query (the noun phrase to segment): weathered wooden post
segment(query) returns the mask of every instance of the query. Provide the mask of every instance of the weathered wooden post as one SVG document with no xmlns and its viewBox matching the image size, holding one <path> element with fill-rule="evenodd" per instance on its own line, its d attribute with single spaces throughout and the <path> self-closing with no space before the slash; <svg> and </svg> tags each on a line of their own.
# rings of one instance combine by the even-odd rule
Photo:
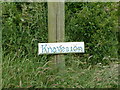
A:
<svg viewBox="0 0 120 90">
<path fill-rule="evenodd" d="M 52 71 L 58 71 L 63 72 L 65 67 L 65 59 L 63 54 L 68 53 L 84 53 L 84 42 L 64 42 L 65 31 L 64 26 L 65 26 L 64 23 L 65 19 L 64 21 L 65 16 L 64 13 L 65 13 L 64 8 L 64 1 L 57 0 L 54 2 L 48 2 L 48 42 L 50 43 L 38 43 L 38 55 L 47 54 L 54 54 L 52 55 L 51 56 L 51 57 L 49 61 L 49 65 L 52 69 Z"/>
<path fill-rule="evenodd" d="M 64 8 L 64 2 L 48 2 L 48 42 L 51 43 L 60 42 L 64 42 L 65 31 L 64 26 L 64 20 L 65 22 L 64 17 L 65 16 L 64 13 L 65 13 Z M 59 70 L 64 70 L 65 66 L 65 64 L 64 55 L 60 54 L 58 55 L 52 55 L 51 59 L 50 62 L 51 60 L 50 66 L 54 67 L 52 68 L 57 68 Z"/>
</svg>

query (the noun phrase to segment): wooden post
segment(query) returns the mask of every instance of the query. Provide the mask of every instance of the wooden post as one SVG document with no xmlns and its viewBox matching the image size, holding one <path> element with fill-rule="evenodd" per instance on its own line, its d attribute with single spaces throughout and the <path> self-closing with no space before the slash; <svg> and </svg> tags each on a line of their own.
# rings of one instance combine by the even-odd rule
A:
<svg viewBox="0 0 120 90">
<path fill-rule="evenodd" d="M 49 43 L 56 42 L 63 42 L 64 40 L 65 31 L 64 28 L 64 20 L 65 22 L 64 17 L 64 2 L 48 2 L 48 41 Z M 50 60 L 51 62 L 50 66 L 53 66 L 51 67 L 56 69 L 57 68 L 59 70 L 64 70 L 65 66 L 64 56 L 62 55 L 52 55 Z"/>
</svg>

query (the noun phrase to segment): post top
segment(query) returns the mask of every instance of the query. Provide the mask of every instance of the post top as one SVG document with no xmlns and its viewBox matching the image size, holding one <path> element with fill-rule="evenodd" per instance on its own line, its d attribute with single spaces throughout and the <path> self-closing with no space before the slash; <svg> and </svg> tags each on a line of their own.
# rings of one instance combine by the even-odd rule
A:
<svg viewBox="0 0 120 90">
<path fill-rule="evenodd" d="M 47 0 L 47 2 L 65 2 L 65 0 Z"/>
</svg>

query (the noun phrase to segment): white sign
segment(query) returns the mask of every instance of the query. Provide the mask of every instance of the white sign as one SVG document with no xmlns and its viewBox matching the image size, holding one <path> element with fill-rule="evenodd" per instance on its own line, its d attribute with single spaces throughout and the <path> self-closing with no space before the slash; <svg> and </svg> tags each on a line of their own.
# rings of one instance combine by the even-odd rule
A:
<svg viewBox="0 0 120 90">
<path fill-rule="evenodd" d="M 38 54 L 53 54 L 66 53 L 84 53 L 84 42 L 62 42 L 58 43 L 39 43 L 38 46 Z"/>
</svg>

